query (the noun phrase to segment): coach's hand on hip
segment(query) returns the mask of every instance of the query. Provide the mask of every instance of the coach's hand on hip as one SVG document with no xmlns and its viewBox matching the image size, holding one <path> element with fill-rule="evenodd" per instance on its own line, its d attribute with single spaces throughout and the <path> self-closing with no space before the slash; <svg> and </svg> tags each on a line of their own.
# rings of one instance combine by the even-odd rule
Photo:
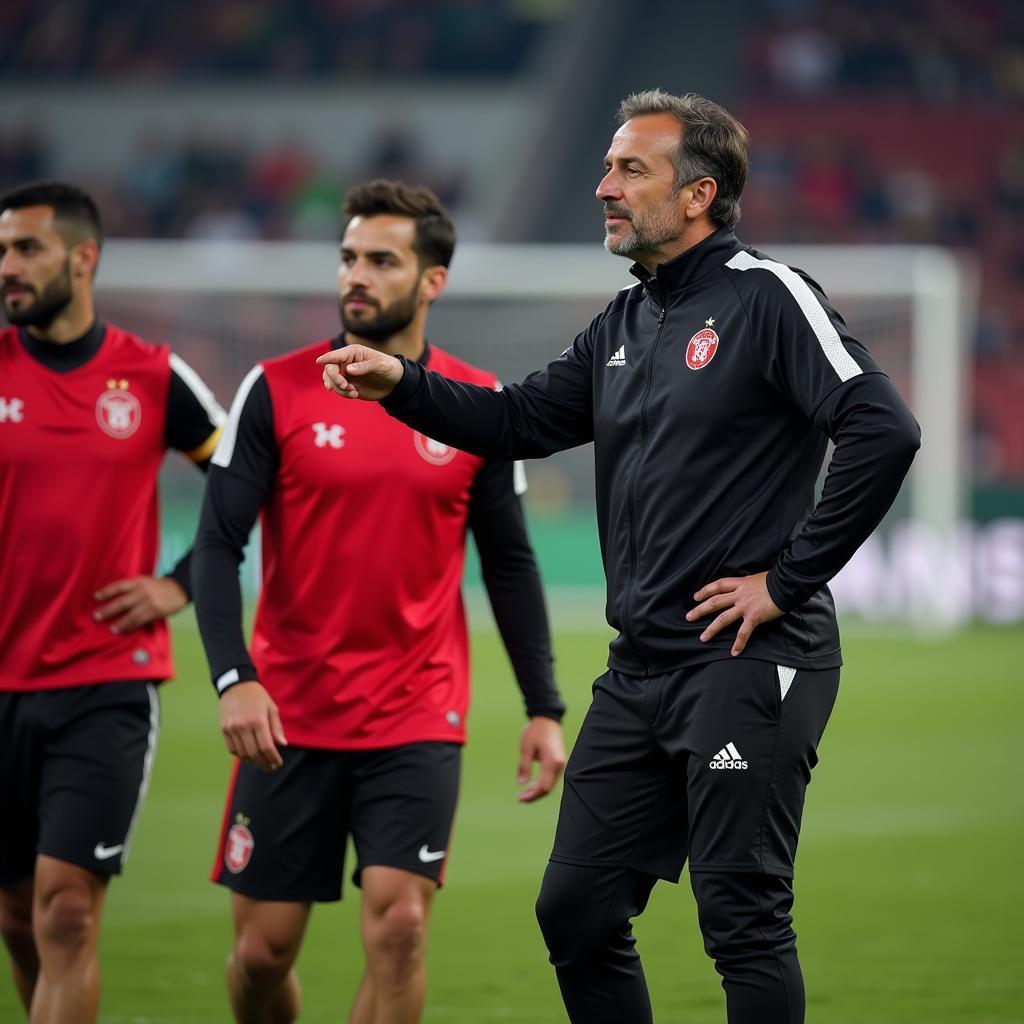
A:
<svg viewBox="0 0 1024 1024">
<path fill-rule="evenodd" d="M 323 366 L 323 381 L 327 389 L 347 398 L 356 398 L 371 401 L 379 401 L 388 396 L 403 376 L 404 369 L 400 361 L 394 357 L 361 345 L 350 345 L 327 353 L 317 358 L 317 364 Z"/>
<path fill-rule="evenodd" d="M 783 613 L 773 602 L 766 585 L 767 572 L 738 578 L 722 578 L 703 587 L 693 596 L 700 603 L 685 615 L 686 620 L 692 622 L 717 612 L 717 617 L 705 628 L 700 637 L 703 643 L 715 637 L 720 631 L 738 620 L 742 620 L 730 654 L 737 656 L 744 650 L 755 628 L 762 623 L 781 617 Z"/>
<path fill-rule="evenodd" d="M 231 685 L 220 697 L 221 729 L 228 751 L 242 760 L 264 771 L 273 771 L 284 763 L 278 747 L 287 745 L 277 706 L 259 681 L 250 680 Z"/>
</svg>

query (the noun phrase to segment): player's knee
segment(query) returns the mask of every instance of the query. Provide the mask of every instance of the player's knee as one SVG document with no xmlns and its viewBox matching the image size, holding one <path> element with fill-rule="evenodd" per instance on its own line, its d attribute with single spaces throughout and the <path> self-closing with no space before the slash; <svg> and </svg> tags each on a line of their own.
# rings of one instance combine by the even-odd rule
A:
<svg viewBox="0 0 1024 1024">
<path fill-rule="evenodd" d="M 773 956 L 796 948 L 790 913 L 793 897 L 792 887 L 789 879 L 755 873 L 696 872 L 691 875 L 691 882 L 697 905 L 698 917 L 706 951 L 716 962 L 720 970 L 728 971 L 733 964 L 741 964 L 770 952 Z"/>
<path fill-rule="evenodd" d="M 426 910 L 422 903 L 416 900 L 399 900 L 387 905 L 377 917 L 370 941 L 376 952 L 400 966 L 414 960 L 425 943 L 426 927 Z"/>
<path fill-rule="evenodd" d="M 298 950 L 290 943 L 277 942 L 253 927 L 242 930 L 235 940 L 234 957 L 237 968 L 248 986 L 254 988 L 273 988 L 283 982 L 294 964 Z"/>
<path fill-rule="evenodd" d="M 86 883 L 68 882 L 43 893 L 34 921 L 34 938 L 40 946 L 54 946 L 69 950 L 82 949 L 94 942 L 98 928 L 98 910 L 93 894 Z"/>
</svg>

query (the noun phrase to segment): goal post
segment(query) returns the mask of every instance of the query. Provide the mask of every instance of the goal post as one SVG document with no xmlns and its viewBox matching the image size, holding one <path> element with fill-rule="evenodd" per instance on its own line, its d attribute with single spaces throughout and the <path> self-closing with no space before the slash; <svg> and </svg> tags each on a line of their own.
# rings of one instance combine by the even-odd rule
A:
<svg viewBox="0 0 1024 1024">
<path fill-rule="evenodd" d="M 934 585 L 963 554 L 957 551 L 967 508 L 966 449 L 968 414 L 967 340 L 977 313 L 977 278 L 971 262 L 935 247 L 775 245 L 764 247 L 772 259 L 807 270 L 900 387 L 921 424 L 924 441 L 904 493 L 872 544 L 835 582 L 839 607 L 874 619 L 913 621 L 925 630 L 950 627 L 970 616 L 970 602 L 958 588 Z M 99 313 L 147 337 L 169 341 L 227 400 L 251 363 L 335 332 L 338 327 L 336 283 L 337 246 L 321 242 L 272 242 L 111 240 L 105 247 L 97 282 Z M 633 284 L 626 261 L 608 256 L 599 245 L 514 245 L 465 243 L 456 251 L 446 292 L 432 311 L 428 334 L 452 352 L 497 372 L 506 381 L 516 380 L 553 359 L 620 288 Z M 531 470 L 540 488 L 531 487 L 554 526 L 561 515 L 564 528 L 552 550 L 570 548 L 574 533 L 563 521 L 593 515 L 592 457 L 578 452 L 556 456 Z M 576 596 L 601 589 L 600 568 L 594 546 L 590 558 L 576 557 L 553 586 Z M 924 565 L 918 582 L 901 578 L 907 565 Z M 913 554 L 889 549 L 895 544 L 916 546 Z M 595 594 L 587 614 L 601 605 Z"/>
</svg>

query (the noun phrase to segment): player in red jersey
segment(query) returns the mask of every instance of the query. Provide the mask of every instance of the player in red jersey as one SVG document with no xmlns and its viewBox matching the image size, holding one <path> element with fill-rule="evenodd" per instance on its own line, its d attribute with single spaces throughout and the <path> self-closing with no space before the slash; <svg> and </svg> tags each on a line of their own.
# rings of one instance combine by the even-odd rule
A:
<svg viewBox="0 0 1024 1024">
<path fill-rule="evenodd" d="M 444 291 L 455 228 L 429 190 L 379 180 L 353 189 L 347 197 L 339 276 L 342 334 L 254 367 L 239 388 L 213 462 L 196 545 L 194 573 L 197 613 L 220 702 L 222 733 L 237 763 L 212 877 L 231 888 L 236 940 L 227 966 L 230 1001 L 238 1022 L 292 1022 L 301 1008 L 294 966 L 313 902 L 340 899 L 346 837 L 354 838 L 367 968 L 349 1018 L 352 1024 L 412 1024 L 420 1020 L 425 994 L 425 937 L 432 896 L 442 880 L 455 806 L 469 692 L 467 633 L 460 591 L 467 524 L 475 535 L 488 594 L 530 718 L 521 739 L 520 801 L 532 801 L 554 788 L 565 760 L 544 598 L 518 498 L 521 469 L 458 452 L 400 425 L 374 406 L 340 410 L 321 386 L 314 358 L 355 337 L 385 352 L 402 353 L 452 377 L 494 387 L 496 379 L 425 342 L 428 307 Z M 249 654 L 242 635 L 237 565 L 256 516 L 262 516 L 263 585 Z"/>
<path fill-rule="evenodd" d="M 95 1020 L 99 996 L 98 939 L 106 882 L 122 868 L 155 753 L 160 708 L 154 685 L 172 674 L 165 618 L 189 602 L 189 555 L 166 578 L 153 577 L 158 541 L 157 474 L 166 448 L 177 448 L 202 467 L 215 447 L 224 413 L 195 373 L 168 350 L 96 319 L 92 290 L 103 236 L 93 200 L 72 185 L 47 182 L 23 186 L 0 197 L 0 287 L 8 328 L 0 332 L 0 675 L 0 921 L 20 997 L 35 1024 L 78 1024 Z"/>
</svg>

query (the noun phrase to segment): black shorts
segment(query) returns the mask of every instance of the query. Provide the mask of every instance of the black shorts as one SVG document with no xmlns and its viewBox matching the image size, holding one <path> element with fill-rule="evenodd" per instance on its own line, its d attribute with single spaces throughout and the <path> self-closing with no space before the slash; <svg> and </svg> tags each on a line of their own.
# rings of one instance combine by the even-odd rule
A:
<svg viewBox="0 0 1024 1024">
<path fill-rule="evenodd" d="M 0 692 L 0 887 L 32 877 L 37 854 L 47 855 L 88 869 L 101 876 L 118 874 L 122 869 L 140 806 L 145 795 L 156 750 L 160 711 L 156 685 L 143 682 L 113 682 L 43 691 Z"/>
<path fill-rule="evenodd" d="M 806 786 L 817 759 L 816 750 L 837 695 L 840 669 L 813 671 L 797 670 L 737 657 L 649 678 L 627 676 L 610 671 L 594 683 L 594 697 L 569 760 L 551 860 L 569 863 L 626 867 L 675 882 L 688 858 L 690 870 L 757 872 L 792 877 Z"/>
<path fill-rule="evenodd" d="M 235 765 L 212 880 L 255 899 L 307 902 L 332 902 L 341 898 L 346 840 L 351 833 L 357 861 L 353 880 L 358 886 L 362 869 L 371 866 L 393 867 L 423 875 L 441 884 L 458 793 L 461 747 L 449 742 L 421 742 L 367 752 L 283 747 L 284 764 L 274 772 L 265 772 L 241 761 Z"/>
</svg>

